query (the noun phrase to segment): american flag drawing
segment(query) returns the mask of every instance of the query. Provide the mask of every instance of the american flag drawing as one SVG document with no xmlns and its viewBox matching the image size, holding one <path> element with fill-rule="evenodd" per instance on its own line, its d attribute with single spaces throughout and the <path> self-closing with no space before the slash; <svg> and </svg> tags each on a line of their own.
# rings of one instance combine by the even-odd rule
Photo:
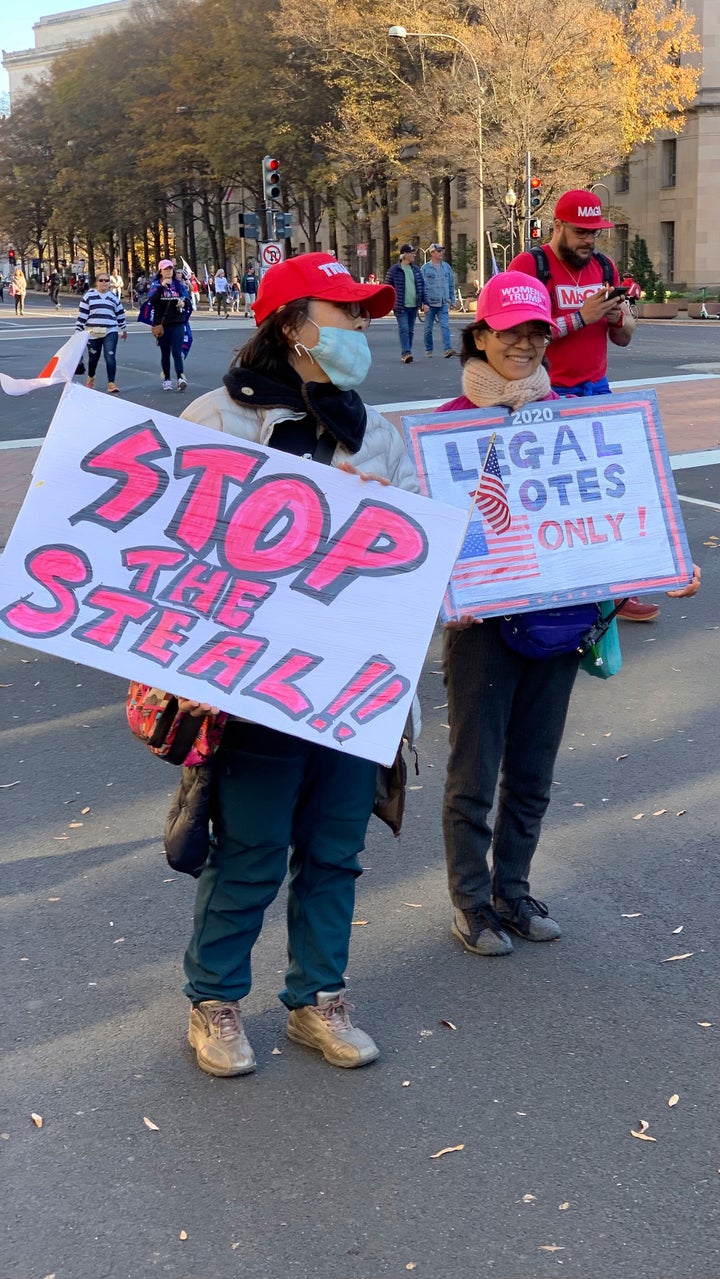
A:
<svg viewBox="0 0 720 1279">
<path fill-rule="evenodd" d="M 464 612 L 471 612 L 482 596 L 482 589 L 491 584 L 506 583 L 540 577 L 540 572 L 528 518 L 525 514 L 512 518 L 505 533 L 487 539 L 480 518 L 473 518 L 452 575 L 444 607 L 448 617 L 460 616 Z"/>
<path fill-rule="evenodd" d="M 488 451 L 476 497 L 476 505 L 482 513 L 495 533 L 502 534 L 510 527 L 511 521 L 510 511 L 506 491 L 501 476 L 499 462 L 494 441 Z"/>
</svg>

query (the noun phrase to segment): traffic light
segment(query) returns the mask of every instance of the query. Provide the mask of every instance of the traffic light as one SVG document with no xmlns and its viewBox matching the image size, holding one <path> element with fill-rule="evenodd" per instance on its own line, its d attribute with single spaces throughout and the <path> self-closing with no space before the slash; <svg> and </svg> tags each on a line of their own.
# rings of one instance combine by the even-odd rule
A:
<svg viewBox="0 0 720 1279">
<path fill-rule="evenodd" d="M 542 235 L 542 224 L 541 219 L 535 218 L 530 220 L 530 236 L 531 240 L 540 240 Z"/>
<path fill-rule="evenodd" d="M 280 160 L 266 155 L 263 160 L 263 187 L 266 207 L 271 207 L 279 201 L 281 188 L 280 179 Z"/>
<path fill-rule="evenodd" d="M 541 179 L 537 177 L 531 177 L 530 182 L 530 209 L 538 209 L 542 201 L 541 189 L 542 185 Z"/>
<path fill-rule="evenodd" d="M 246 239 L 259 239 L 259 214 L 256 212 L 241 212 L 239 215 L 239 235 Z"/>
<path fill-rule="evenodd" d="M 16 260 L 16 254 L 14 249 L 8 249 L 8 260 L 10 265 L 14 267 Z"/>
<path fill-rule="evenodd" d="M 272 235 L 275 240 L 290 238 L 292 231 L 292 215 L 288 213 L 282 212 L 274 211 L 272 215 Z"/>
</svg>

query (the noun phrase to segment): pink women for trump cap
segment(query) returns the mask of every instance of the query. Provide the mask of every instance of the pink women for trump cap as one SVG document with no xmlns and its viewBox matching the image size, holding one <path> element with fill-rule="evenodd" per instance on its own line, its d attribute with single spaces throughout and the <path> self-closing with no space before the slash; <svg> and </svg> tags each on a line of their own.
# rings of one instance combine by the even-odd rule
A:
<svg viewBox="0 0 720 1279">
<path fill-rule="evenodd" d="M 491 277 L 481 292 L 477 302 L 476 321 L 484 320 L 491 328 L 501 331 L 529 321 L 542 321 L 557 330 L 557 325 L 552 318 L 550 297 L 544 285 L 536 278 L 517 271 L 507 271 Z"/>
</svg>

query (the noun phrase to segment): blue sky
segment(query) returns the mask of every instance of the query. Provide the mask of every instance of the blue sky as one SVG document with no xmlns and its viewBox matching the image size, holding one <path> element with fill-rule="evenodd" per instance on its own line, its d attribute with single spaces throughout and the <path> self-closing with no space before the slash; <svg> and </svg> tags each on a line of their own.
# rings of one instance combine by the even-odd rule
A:
<svg viewBox="0 0 720 1279">
<path fill-rule="evenodd" d="M 63 0 L 25 0 L 21 3 L 15 3 L 11 0 L 0 0 L 2 15 L 0 23 L 0 45 L 7 53 L 34 47 L 33 25 L 42 17 L 49 16 L 79 8 L 92 7 L 106 0 Z M 7 74 L 0 65 L 0 93 L 7 93 L 9 88 Z"/>
</svg>

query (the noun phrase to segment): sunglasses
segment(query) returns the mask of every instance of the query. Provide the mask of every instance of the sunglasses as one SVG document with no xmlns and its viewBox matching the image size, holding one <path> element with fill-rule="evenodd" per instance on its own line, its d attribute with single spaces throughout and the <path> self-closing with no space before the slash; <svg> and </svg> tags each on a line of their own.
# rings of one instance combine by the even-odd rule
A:
<svg viewBox="0 0 720 1279">
<path fill-rule="evenodd" d="M 95 278 L 97 282 L 110 282 L 110 277 L 106 276 L 99 276 Z"/>
</svg>

